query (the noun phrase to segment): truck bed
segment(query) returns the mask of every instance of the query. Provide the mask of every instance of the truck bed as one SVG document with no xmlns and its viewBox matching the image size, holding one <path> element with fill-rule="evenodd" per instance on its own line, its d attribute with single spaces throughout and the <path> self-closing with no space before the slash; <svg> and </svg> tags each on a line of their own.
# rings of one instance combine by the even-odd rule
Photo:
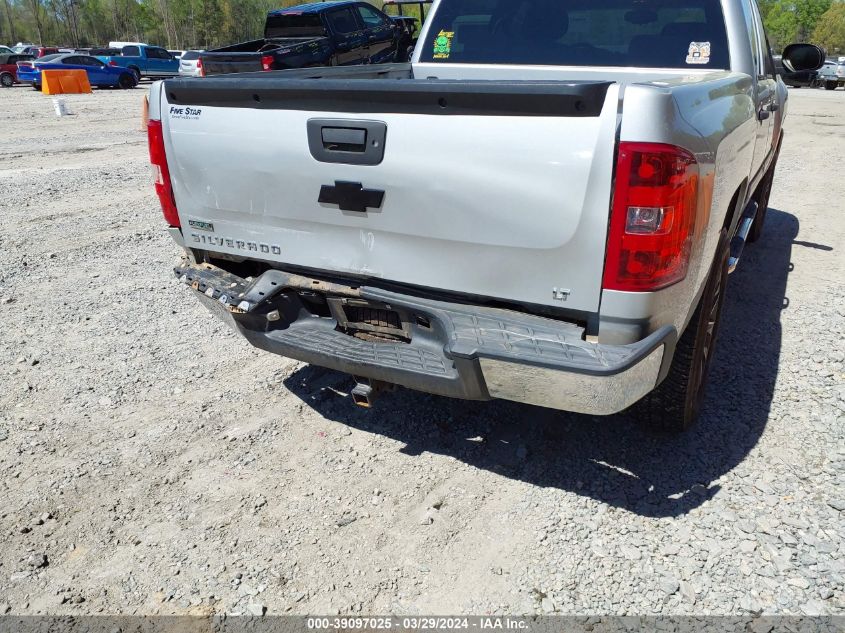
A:
<svg viewBox="0 0 845 633">
<path fill-rule="evenodd" d="M 293 54 L 301 48 L 327 40 L 327 37 L 294 37 L 252 40 L 202 53 L 201 58 L 205 75 L 240 73 L 258 71 L 262 70 L 261 57 L 282 49 L 290 49 Z"/>
</svg>

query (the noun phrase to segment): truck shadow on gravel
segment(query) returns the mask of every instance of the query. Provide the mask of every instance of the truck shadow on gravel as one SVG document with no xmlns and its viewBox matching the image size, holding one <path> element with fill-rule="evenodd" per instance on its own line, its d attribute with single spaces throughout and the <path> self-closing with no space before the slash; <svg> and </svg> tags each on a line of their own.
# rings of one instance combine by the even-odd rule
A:
<svg viewBox="0 0 845 633">
<path fill-rule="evenodd" d="M 759 440 L 769 417 L 781 350 L 781 312 L 789 306 L 785 293 L 793 241 L 798 233 L 799 222 L 792 214 L 769 208 L 763 238 L 745 249 L 739 268 L 730 278 L 718 343 L 702 418 L 693 430 L 677 436 L 656 434 L 640 427 L 626 413 L 604 418 L 564 413 L 505 401 L 482 402 L 459 401 L 402 389 L 382 395 L 370 411 L 353 406 L 347 394 L 353 385 L 349 376 L 306 365 L 283 381 L 288 389 L 329 420 L 404 442 L 404 454 L 417 455 L 426 452 L 451 456 L 470 465 L 542 487 L 551 487 L 583 496 L 648 517 L 680 516 L 705 502 L 720 490 L 719 479 L 740 463 Z"/>
</svg>

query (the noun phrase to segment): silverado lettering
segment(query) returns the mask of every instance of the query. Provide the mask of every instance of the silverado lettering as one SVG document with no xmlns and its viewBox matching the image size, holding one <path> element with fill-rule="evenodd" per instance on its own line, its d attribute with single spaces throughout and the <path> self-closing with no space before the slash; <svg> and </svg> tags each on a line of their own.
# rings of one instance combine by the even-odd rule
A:
<svg viewBox="0 0 845 633">
<path fill-rule="evenodd" d="M 192 233 L 189 235 L 194 243 L 206 244 L 216 246 L 224 246 L 231 249 L 253 251 L 276 254 L 277 255 L 281 254 L 281 247 L 277 245 L 263 243 L 249 242 L 211 235 Z"/>
</svg>

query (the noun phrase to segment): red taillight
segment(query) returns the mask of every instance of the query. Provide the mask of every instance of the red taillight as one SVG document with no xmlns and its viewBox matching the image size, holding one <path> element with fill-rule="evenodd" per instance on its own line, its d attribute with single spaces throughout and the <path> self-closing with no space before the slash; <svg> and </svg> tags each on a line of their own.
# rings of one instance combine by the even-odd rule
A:
<svg viewBox="0 0 845 633">
<path fill-rule="evenodd" d="M 197 58 L 197 68 L 200 76 L 204 77 L 205 76 L 205 72 L 203 66 L 201 58 Z"/>
<path fill-rule="evenodd" d="M 262 70 L 268 71 L 273 69 L 273 65 L 274 57 L 271 55 L 263 55 L 261 59 Z"/>
<path fill-rule="evenodd" d="M 645 143 L 621 142 L 617 159 L 616 178 L 603 283 L 605 289 L 629 291 L 648 291 L 660 289 L 683 279 L 686 275 L 694 230 L 697 205 L 699 170 L 694 156 L 686 150 L 672 145 Z"/>
<path fill-rule="evenodd" d="M 111 66 L 115 67 L 119 65 L 118 64 L 115 60 L 109 60 L 108 65 Z"/>
<path fill-rule="evenodd" d="M 165 150 L 161 120 L 148 120 L 148 138 L 150 161 L 152 166 L 155 189 L 159 199 L 164 217 L 170 226 L 179 228 L 180 222 L 173 194 Z"/>
</svg>

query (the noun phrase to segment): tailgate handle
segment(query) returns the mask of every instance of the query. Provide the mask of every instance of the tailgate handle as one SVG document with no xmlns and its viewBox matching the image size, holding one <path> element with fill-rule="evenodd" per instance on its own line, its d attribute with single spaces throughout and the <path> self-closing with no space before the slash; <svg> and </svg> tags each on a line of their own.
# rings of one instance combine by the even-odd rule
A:
<svg viewBox="0 0 845 633">
<path fill-rule="evenodd" d="M 340 119 L 308 119 L 307 124 L 307 136 L 310 153 L 317 161 L 329 163 L 339 163 L 363 165 L 377 165 L 382 161 L 384 154 L 386 131 L 386 125 L 383 121 Z"/>
<path fill-rule="evenodd" d="M 353 128 L 323 127 L 321 133 L 323 148 L 328 151 L 344 151 L 361 152 L 365 151 L 366 137 L 366 129 Z"/>
</svg>

